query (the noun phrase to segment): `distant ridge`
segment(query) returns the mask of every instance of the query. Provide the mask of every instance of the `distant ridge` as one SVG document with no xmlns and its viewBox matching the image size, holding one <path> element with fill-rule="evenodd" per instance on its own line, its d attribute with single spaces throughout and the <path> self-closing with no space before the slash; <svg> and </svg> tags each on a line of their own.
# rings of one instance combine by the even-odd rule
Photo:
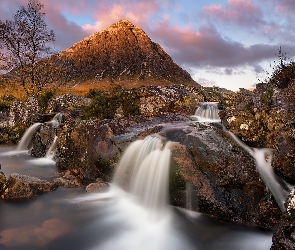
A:
<svg viewBox="0 0 295 250">
<path fill-rule="evenodd" d="M 144 31 L 127 20 L 120 20 L 120 21 L 103 30 L 85 38 L 71 47 L 52 57 L 54 61 L 58 66 L 63 68 L 63 75 L 57 81 L 66 84 L 70 83 L 75 85 L 84 83 L 97 84 L 104 82 L 117 83 L 117 84 L 129 82 L 136 82 L 137 85 L 143 85 L 160 82 L 167 85 L 174 84 L 192 84 L 199 86 L 191 77 L 189 73 L 174 63 L 170 56 L 164 51 L 160 45 L 151 41 Z"/>
</svg>

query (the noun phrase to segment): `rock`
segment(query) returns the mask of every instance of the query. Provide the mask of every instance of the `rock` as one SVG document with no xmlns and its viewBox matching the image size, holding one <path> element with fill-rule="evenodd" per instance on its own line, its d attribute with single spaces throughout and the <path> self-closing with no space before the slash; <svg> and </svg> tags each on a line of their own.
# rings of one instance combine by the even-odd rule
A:
<svg viewBox="0 0 295 250">
<path fill-rule="evenodd" d="M 57 187 L 58 186 L 54 183 L 43 180 L 37 178 L 24 175 L 16 174 L 11 174 L 8 179 L 4 186 L 4 191 L 1 196 L 2 199 L 9 200 L 18 200 L 31 198 L 40 195 L 44 193 L 54 191 Z"/>
<path fill-rule="evenodd" d="M 65 94 L 49 100 L 47 109 L 49 113 L 54 113 L 66 111 L 69 112 L 69 111 L 75 113 L 75 111 L 78 115 L 80 111 L 81 113 L 81 108 L 88 105 L 91 101 L 91 99 L 78 96 L 71 94 Z"/>
<path fill-rule="evenodd" d="M 36 98 L 31 97 L 26 101 L 25 102 L 15 101 L 10 109 L 9 118 L 9 126 L 13 127 L 17 124 L 20 124 L 31 125 L 34 120 L 35 115 L 39 112 L 39 108 L 38 101 Z"/>
<path fill-rule="evenodd" d="M 252 224 L 262 226 L 268 228 L 273 228 L 276 222 L 279 220 L 281 213 L 276 203 L 265 204 L 263 200 L 268 194 L 266 187 L 262 182 L 256 170 L 254 159 L 230 138 L 219 124 L 196 123 L 186 128 L 168 129 L 164 130 L 159 134 L 174 142 L 179 142 L 172 149 L 172 158 L 178 169 L 183 180 L 192 184 L 193 188 L 192 196 L 196 200 L 192 200 L 192 209 L 212 215 L 220 219 Z M 268 214 L 263 213 L 263 209 L 268 205 Z M 184 207 L 187 204 L 177 204 Z M 183 189 L 183 184 L 179 189 Z"/>
<path fill-rule="evenodd" d="M 0 197 L 3 191 L 4 191 L 4 187 L 6 182 L 6 178 L 3 172 L 1 170 L 0 173 Z"/>
<path fill-rule="evenodd" d="M 283 89 L 279 89 L 269 84 L 259 84 L 253 92 L 241 89 L 238 93 L 230 92 L 226 93 L 221 103 L 222 109 L 220 113 L 223 124 L 232 132 L 247 144 L 256 147 L 268 147 L 274 149 L 273 166 L 277 174 L 287 181 L 291 183 L 295 184 L 295 172 L 293 168 L 295 156 L 295 105 L 294 101 L 295 89 L 295 81 Z"/>
<path fill-rule="evenodd" d="M 66 171 L 63 176 L 55 179 L 54 182 L 57 186 L 61 186 L 69 188 L 74 188 L 81 187 L 82 185 L 81 181 L 78 176 L 79 174 L 79 170 L 75 169 L 71 169 Z"/>
<path fill-rule="evenodd" d="M 275 229 L 273 236 L 273 243 L 271 249 L 274 250 L 288 250 L 295 249 L 295 189 L 293 189 L 293 190 L 290 194 L 285 204 L 285 205 L 287 209 L 286 211 L 281 218 Z"/>
<path fill-rule="evenodd" d="M 90 184 L 86 186 L 86 192 L 91 193 L 98 193 L 105 192 L 109 189 L 109 185 L 105 182 L 101 180 L 98 180 L 98 181 L 94 183 L 90 183 Z"/>
</svg>

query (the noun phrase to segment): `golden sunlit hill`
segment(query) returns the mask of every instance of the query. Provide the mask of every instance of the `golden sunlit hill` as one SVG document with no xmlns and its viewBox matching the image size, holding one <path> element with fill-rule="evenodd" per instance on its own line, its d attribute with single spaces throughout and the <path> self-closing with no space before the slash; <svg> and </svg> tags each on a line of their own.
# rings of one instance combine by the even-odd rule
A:
<svg viewBox="0 0 295 250">
<path fill-rule="evenodd" d="M 146 85 L 192 84 L 198 87 L 198 84 L 193 80 L 188 72 L 179 67 L 163 49 L 160 45 L 151 41 L 144 31 L 127 20 L 122 20 L 107 28 L 90 36 L 75 44 L 69 48 L 54 56 L 52 58 L 59 67 L 63 69 L 63 72 L 57 80 L 59 84 L 73 87 L 79 85 L 102 85 L 117 84 L 123 87 L 134 87 Z"/>
</svg>

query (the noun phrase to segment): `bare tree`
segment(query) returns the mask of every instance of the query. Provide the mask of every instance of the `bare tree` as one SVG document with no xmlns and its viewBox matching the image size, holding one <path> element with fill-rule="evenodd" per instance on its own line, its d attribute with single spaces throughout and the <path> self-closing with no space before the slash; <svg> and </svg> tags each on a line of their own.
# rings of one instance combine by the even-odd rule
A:
<svg viewBox="0 0 295 250">
<path fill-rule="evenodd" d="M 49 30 L 45 21 L 45 14 L 42 10 L 44 6 L 37 0 L 29 0 L 27 6 L 21 6 L 14 16 L 12 20 L 0 21 L 0 67 L 5 70 L 10 72 L 13 77 L 18 79 L 19 82 L 28 96 L 39 96 L 45 83 L 40 80 L 44 80 L 48 78 L 45 74 L 51 75 L 53 67 L 48 67 L 48 73 L 45 68 L 40 69 L 39 62 L 53 53 L 49 44 L 55 40 L 55 36 L 53 30 Z M 43 66 L 48 65 L 44 62 Z"/>
</svg>

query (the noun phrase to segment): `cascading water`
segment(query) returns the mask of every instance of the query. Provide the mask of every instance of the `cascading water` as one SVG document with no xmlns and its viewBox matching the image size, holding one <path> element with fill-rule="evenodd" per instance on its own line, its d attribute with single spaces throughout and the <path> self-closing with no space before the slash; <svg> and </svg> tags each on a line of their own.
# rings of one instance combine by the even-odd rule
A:
<svg viewBox="0 0 295 250">
<path fill-rule="evenodd" d="M 45 124 L 52 126 L 54 128 L 56 128 L 62 123 L 63 115 L 62 113 L 57 113 L 52 119 L 51 121 L 45 122 Z"/>
<path fill-rule="evenodd" d="M 52 160 L 53 160 L 55 152 L 57 141 L 58 137 L 56 136 L 55 136 L 53 141 L 51 145 L 46 154 L 45 158 Z"/>
<path fill-rule="evenodd" d="M 16 150 L 19 151 L 28 150 L 28 146 L 31 140 L 33 135 L 41 124 L 42 123 L 35 123 L 27 129 L 20 141 L 18 145 Z"/>
<path fill-rule="evenodd" d="M 198 107 L 194 115 L 190 116 L 191 119 L 194 120 L 202 122 L 219 122 L 221 121 L 219 116 L 218 113 L 219 111 L 218 106 L 218 102 L 203 102 L 200 107 Z"/>
<path fill-rule="evenodd" d="M 140 204 L 154 215 L 157 214 L 157 215 L 167 210 L 168 198 L 169 178 L 170 160 L 171 156 L 171 152 L 169 148 L 171 142 L 167 142 L 163 150 L 159 149 L 154 150 L 143 159 L 138 170 L 134 176 L 131 180 L 130 187 L 130 193 L 134 195 L 136 199 Z"/>
<path fill-rule="evenodd" d="M 231 131 L 227 131 L 230 136 L 245 150 L 255 159 L 256 168 L 266 186 L 273 195 L 281 210 L 281 211 L 285 211 L 285 207 L 284 204 L 286 200 L 292 189 L 278 176 L 274 172 L 271 164 L 272 162 L 272 149 L 266 148 L 259 149 L 257 148 L 250 148 L 236 137 Z"/>
<path fill-rule="evenodd" d="M 159 149 L 163 146 L 162 140 L 157 137 L 153 136 L 148 136 L 143 140 L 138 140 L 130 144 L 124 153 L 119 163 L 113 179 L 113 184 L 122 187 L 129 184 L 134 175 L 135 175 L 144 159 L 153 151 Z"/>
</svg>

